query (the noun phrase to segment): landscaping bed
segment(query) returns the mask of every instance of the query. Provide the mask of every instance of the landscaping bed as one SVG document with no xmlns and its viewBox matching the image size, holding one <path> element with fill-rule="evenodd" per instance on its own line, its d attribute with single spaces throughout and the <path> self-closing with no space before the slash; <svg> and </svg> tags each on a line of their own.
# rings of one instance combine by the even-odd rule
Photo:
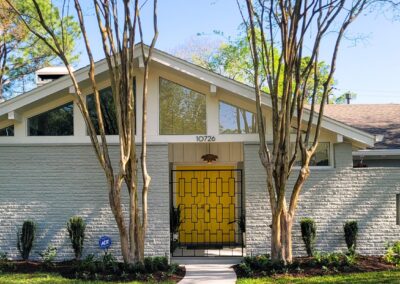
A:
<svg viewBox="0 0 400 284">
<path fill-rule="evenodd" d="M 234 266 L 238 278 L 257 278 L 269 276 L 275 278 L 291 276 L 294 277 L 305 277 L 343 274 L 369 272 L 390 271 L 398 269 L 395 264 L 388 263 L 383 257 L 377 256 L 361 256 L 359 255 L 351 256 L 341 253 L 326 253 L 312 257 L 301 257 L 295 258 L 292 264 L 288 265 L 271 261 L 268 255 L 264 255 L 253 257 L 246 257 L 242 263 Z"/>
<path fill-rule="evenodd" d="M 46 274 L 51 274 L 58 275 L 67 279 L 74 279 L 104 281 L 138 281 L 161 282 L 175 283 L 179 281 L 185 276 L 185 268 L 174 264 L 170 265 L 163 263 L 163 258 L 147 258 L 145 264 L 147 265 L 140 265 L 138 264 L 129 266 L 119 262 L 107 263 L 100 261 L 88 261 L 87 259 L 80 261 L 73 261 L 55 262 L 48 264 L 42 262 L 30 261 L 9 261 L 1 263 L 0 268 L 0 274 L 34 274 L 38 272 Z"/>
</svg>

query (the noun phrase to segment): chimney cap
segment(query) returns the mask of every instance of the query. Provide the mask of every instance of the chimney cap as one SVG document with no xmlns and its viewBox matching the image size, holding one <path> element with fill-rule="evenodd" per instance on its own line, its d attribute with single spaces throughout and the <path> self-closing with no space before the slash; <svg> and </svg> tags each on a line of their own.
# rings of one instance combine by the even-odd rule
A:
<svg viewBox="0 0 400 284">
<path fill-rule="evenodd" d="M 36 82 L 37 86 L 41 86 L 52 81 L 57 79 L 68 74 L 68 69 L 64 66 L 50 66 L 52 67 L 47 67 L 40 69 L 36 71 Z"/>
<path fill-rule="evenodd" d="M 50 67 L 45 67 L 38 70 L 36 72 L 37 75 L 64 75 L 68 74 L 68 69 L 64 66 L 52 66 Z"/>
</svg>

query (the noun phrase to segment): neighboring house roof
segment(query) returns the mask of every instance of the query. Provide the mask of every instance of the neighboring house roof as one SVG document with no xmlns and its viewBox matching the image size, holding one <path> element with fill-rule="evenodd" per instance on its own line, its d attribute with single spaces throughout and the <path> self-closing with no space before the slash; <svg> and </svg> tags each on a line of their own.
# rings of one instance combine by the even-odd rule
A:
<svg viewBox="0 0 400 284">
<path fill-rule="evenodd" d="M 324 111 L 324 115 L 351 126 L 374 135 L 382 135 L 384 140 L 376 143 L 374 149 L 400 149 L 400 104 L 351 104 L 349 105 L 326 105 Z"/>
<path fill-rule="evenodd" d="M 254 88 L 223 76 L 159 50 L 155 49 L 153 53 L 153 61 L 208 83 L 231 92 L 243 98 L 255 100 Z M 8 114 L 8 117 L 13 117 L 15 111 L 22 107 L 32 103 L 64 89 L 69 88 L 73 91 L 71 79 L 67 75 L 58 79 L 4 102 L 0 104 L 0 116 Z M 375 136 L 371 134 L 325 116 L 322 121 L 321 126 L 326 129 L 360 143 L 364 146 L 373 146 L 375 142 Z M 89 65 L 74 72 L 78 82 L 88 79 L 88 75 Z M 96 62 L 95 69 L 96 75 L 106 72 L 108 69 L 106 59 Z M 261 102 L 267 106 L 271 107 L 271 99 L 267 94 L 263 94 Z M 309 111 L 306 109 L 303 117 L 306 121 L 309 116 Z M 139 52 L 136 52 L 139 62 L 140 68 L 140 48 L 137 47 Z M 145 47 L 145 52 L 148 53 L 148 47 Z"/>
</svg>

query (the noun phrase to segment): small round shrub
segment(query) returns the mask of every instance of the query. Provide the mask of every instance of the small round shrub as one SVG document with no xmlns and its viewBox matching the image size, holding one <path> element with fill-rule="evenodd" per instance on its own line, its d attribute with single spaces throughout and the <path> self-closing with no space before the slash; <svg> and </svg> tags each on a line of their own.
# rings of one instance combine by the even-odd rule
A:
<svg viewBox="0 0 400 284">
<path fill-rule="evenodd" d="M 358 225 L 357 221 L 349 221 L 345 223 L 344 228 L 345 239 L 347 247 L 350 252 L 355 252 L 357 243 L 358 231 Z"/>
<path fill-rule="evenodd" d="M 310 218 L 302 218 L 300 222 L 302 238 L 306 248 L 307 256 L 312 257 L 314 253 L 315 249 L 316 233 L 316 225 L 314 220 Z"/>
</svg>

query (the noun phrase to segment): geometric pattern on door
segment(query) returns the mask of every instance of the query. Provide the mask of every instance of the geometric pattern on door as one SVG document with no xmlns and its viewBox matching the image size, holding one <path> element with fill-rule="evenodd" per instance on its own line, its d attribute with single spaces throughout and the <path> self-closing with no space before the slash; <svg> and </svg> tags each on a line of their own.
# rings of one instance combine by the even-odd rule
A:
<svg viewBox="0 0 400 284">
<path fill-rule="evenodd" d="M 213 166 L 177 166 L 172 174 L 174 196 L 173 204 L 175 208 L 179 207 L 181 214 L 181 224 L 178 232 L 178 238 L 179 244 L 191 248 L 216 248 L 224 246 L 233 246 L 238 245 L 241 241 L 241 233 L 238 224 L 239 219 L 242 213 L 241 174 L 241 170 L 237 169 L 233 166 Z"/>
</svg>

